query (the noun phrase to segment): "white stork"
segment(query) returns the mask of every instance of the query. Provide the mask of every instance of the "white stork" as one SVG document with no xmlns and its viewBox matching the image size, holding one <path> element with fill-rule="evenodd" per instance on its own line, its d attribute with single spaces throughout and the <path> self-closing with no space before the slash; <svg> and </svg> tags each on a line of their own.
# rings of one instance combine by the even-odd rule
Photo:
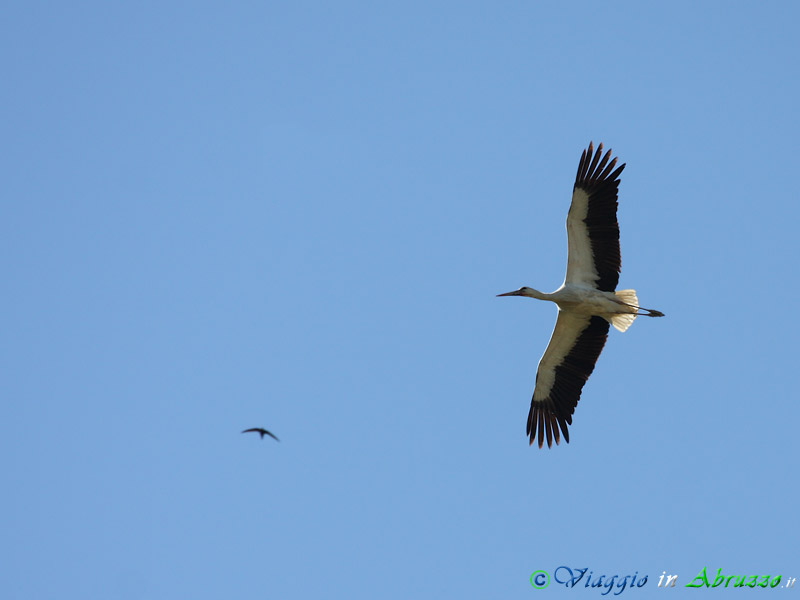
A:
<svg viewBox="0 0 800 600">
<path fill-rule="evenodd" d="M 565 280 L 560 288 L 549 294 L 525 287 L 498 296 L 523 296 L 555 302 L 558 307 L 558 316 L 550 341 L 538 365 L 535 386 L 527 422 L 527 434 L 532 446 L 538 434 L 538 445 L 541 449 L 546 436 L 548 448 L 552 446 L 553 437 L 559 444 L 559 427 L 565 439 L 569 443 L 568 425 L 572 425 L 572 415 L 579 400 L 583 386 L 592 372 L 607 338 L 610 324 L 623 333 L 638 315 L 657 317 L 665 316 L 661 312 L 639 307 L 635 289 L 616 290 L 621 264 L 617 215 L 619 176 L 626 164 L 614 169 L 617 159 L 609 161 L 611 150 L 602 156 L 602 143 L 594 154 L 591 141 L 587 150 L 583 151 L 578 168 L 566 224 L 568 241 L 568 258 Z"/>
</svg>

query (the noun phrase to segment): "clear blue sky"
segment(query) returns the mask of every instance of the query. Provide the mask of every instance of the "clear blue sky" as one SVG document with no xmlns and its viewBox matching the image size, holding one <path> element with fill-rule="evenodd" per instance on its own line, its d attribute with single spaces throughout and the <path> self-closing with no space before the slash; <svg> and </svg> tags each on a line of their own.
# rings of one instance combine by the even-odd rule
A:
<svg viewBox="0 0 800 600">
<path fill-rule="evenodd" d="M 647 588 L 621 594 L 648 598 L 663 570 L 687 584 L 699 571 L 798 576 L 798 309 L 799 10 L 793 2 L 551 3 L 527 2 L 316 3 L 14 2 L 6 5 L 0 27 L 0 59 L 3 73 L 0 232 L 2 299 L 0 446 L 3 458 L 0 588 L 5 598 L 472 598 L 597 597 L 598 590 L 530 587 L 531 572 L 566 565 L 608 574 L 650 576 Z M 532 300 L 494 296 L 526 284 L 550 292 L 562 283 L 566 256 L 564 223 L 579 155 L 589 141 L 602 142 L 627 163 L 620 192 L 623 268 L 619 287 L 636 287 L 643 305 L 665 311 L 666 319 L 639 319 L 625 335 L 613 331 L 575 414 L 570 444 L 542 451 L 528 446 L 524 428 L 537 365 L 555 321 L 555 307 Z M 238 432 L 258 425 L 274 431 L 282 443 Z"/>
</svg>

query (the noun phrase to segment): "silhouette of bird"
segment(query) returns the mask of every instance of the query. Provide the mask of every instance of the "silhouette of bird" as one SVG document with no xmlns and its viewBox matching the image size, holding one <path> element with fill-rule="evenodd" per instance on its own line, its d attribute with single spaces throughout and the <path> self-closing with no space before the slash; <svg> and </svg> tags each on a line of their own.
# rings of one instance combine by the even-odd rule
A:
<svg viewBox="0 0 800 600">
<path fill-rule="evenodd" d="M 263 439 L 264 436 L 267 435 L 279 442 L 280 440 L 273 434 L 269 431 L 265 429 L 261 428 L 253 428 L 247 429 L 242 431 L 241 433 L 256 432 L 260 434 L 260 438 Z"/>
</svg>

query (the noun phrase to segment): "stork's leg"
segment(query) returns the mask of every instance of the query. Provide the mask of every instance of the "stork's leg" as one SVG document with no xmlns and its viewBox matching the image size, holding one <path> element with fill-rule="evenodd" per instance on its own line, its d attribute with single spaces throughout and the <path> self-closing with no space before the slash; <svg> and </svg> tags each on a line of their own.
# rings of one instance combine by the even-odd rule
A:
<svg viewBox="0 0 800 600">
<path fill-rule="evenodd" d="M 665 316 L 664 313 L 657 310 L 644 308 L 623 302 L 620 302 L 620 304 L 630 307 L 636 311 L 634 314 L 638 316 L 661 317 Z M 644 311 L 646 312 L 639 312 Z"/>
</svg>

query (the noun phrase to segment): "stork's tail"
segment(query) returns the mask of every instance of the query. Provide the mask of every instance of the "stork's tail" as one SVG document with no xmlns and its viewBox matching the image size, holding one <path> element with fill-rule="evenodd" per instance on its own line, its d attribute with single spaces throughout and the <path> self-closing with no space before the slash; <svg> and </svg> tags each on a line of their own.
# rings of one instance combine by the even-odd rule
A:
<svg viewBox="0 0 800 600">
<path fill-rule="evenodd" d="M 638 312 L 616 314 L 611 316 L 610 321 L 613 327 L 622 332 L 626 331 L 630 326 L 638 315 L 653 317 L 661 317 L 665 315 L 659 311 L 640 307 L 635 290 L 630 289 L 620 290 L 615 292 L 616 297 L 624 304 L 636 310 Z"/>
<path fill-rule="evenodd" d="M 614 328 L 621 332 L 626 331 L 632 325 L 637 315 L 635 311 L 631 313 L 623 313 L 612 315 L 611 319 L 611 323 Z M 616 297 L 624 304 L 633 308 L 638 307 L 638 299 L 635 290 L 631 289 L 620 290 L 615 292 Z"/>
</svg>

